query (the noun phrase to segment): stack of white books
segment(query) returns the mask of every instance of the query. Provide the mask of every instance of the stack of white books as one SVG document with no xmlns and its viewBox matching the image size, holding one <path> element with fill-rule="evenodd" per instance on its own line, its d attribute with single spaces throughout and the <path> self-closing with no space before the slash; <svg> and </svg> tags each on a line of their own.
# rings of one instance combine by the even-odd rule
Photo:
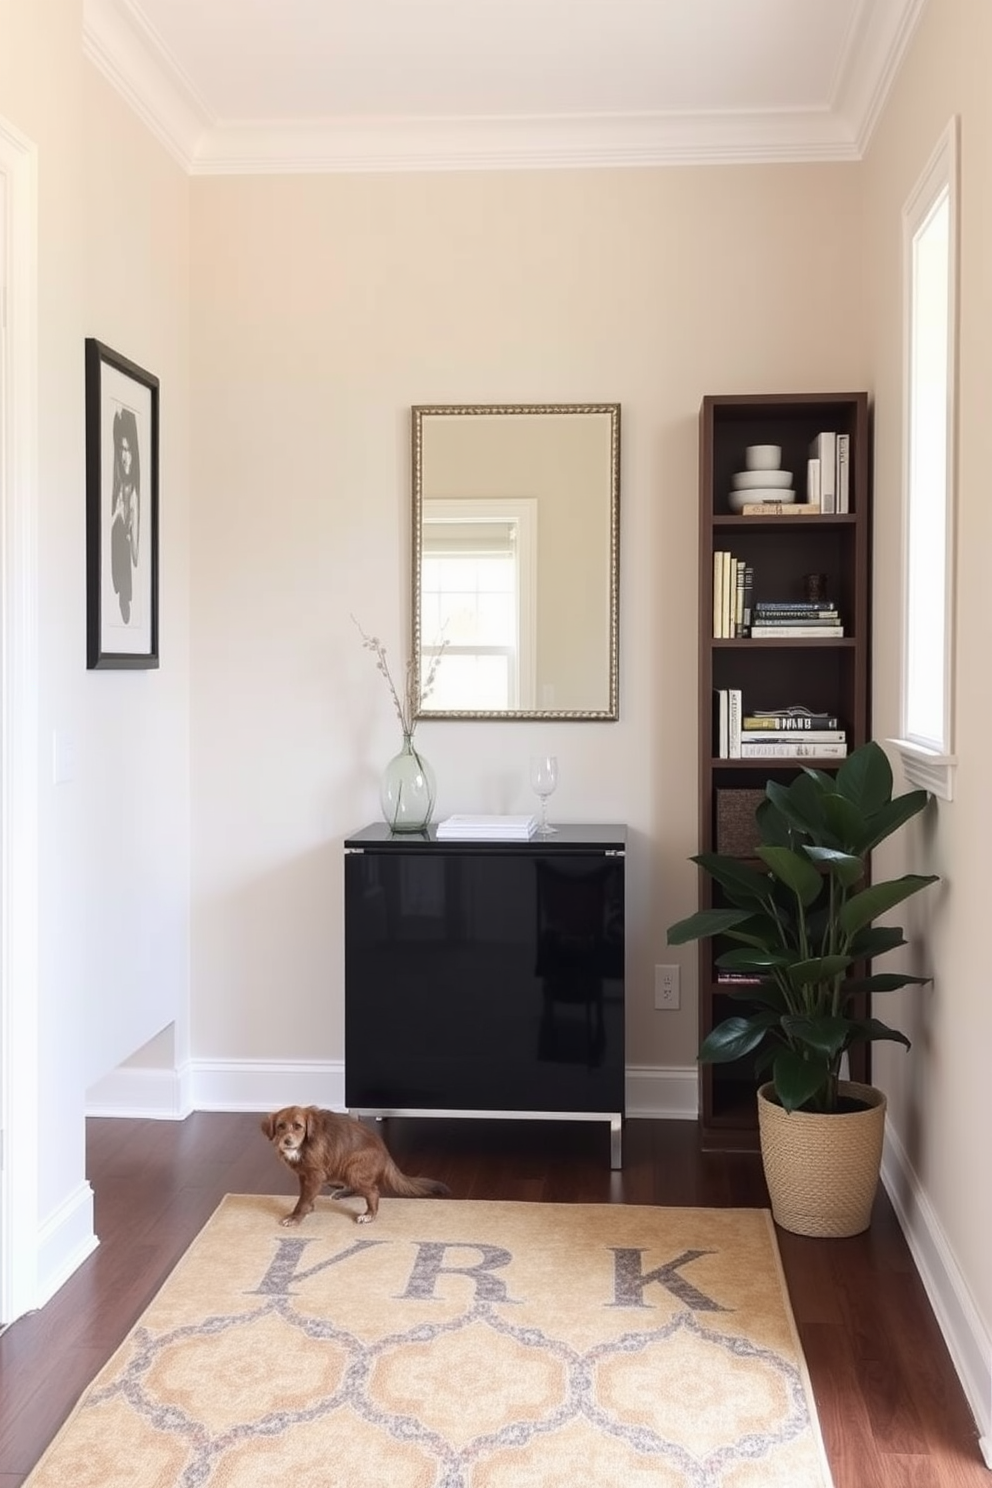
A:
<svg viewBox="0 0 992 1488">
<path fill-rule="evenodd" d="M 527 840 L 538 830 L 538 819 L 536 815 L 470 815 L 463 814 L 450 816 L 438 824 L 436 830 L 436 839 L 440 841 L 451 840 Z"/>
</svg>

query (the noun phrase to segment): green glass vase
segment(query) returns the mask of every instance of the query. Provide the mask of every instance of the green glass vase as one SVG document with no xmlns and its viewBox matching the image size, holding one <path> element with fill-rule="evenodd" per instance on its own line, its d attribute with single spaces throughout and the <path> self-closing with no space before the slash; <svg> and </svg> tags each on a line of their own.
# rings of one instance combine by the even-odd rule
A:
<svg viewBox="0 0 992 1488">
<path fill-rule="evenodd" d="M 433 769 L 416 746 L 411 734 L 404 734 L 402 750 L 385 766 L 380 789 L 380 801 L 384 819 L 394 832 L 420 832 L 430 823 L 436 799 L 436 781 Z"/>
</svg>

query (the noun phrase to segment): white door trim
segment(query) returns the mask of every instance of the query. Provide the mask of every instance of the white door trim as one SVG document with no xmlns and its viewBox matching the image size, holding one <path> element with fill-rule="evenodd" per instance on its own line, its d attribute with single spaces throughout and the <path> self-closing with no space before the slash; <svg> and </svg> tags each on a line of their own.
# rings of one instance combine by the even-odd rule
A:
<svg viewBox="0 0 992 1488">
<path fill-rule="evenodd" d="M 0 116 L 0 569 L 0 1139 L 0 1321 L 7 1324 L 37 1305 L 38 1247 L 38 1158 L 31 1135 L 38 1130 L 39 1079 L 38 956 L 38 520 L 37 419 L 38 415 L 37 158 L 36 147 Z"/>
</svg>

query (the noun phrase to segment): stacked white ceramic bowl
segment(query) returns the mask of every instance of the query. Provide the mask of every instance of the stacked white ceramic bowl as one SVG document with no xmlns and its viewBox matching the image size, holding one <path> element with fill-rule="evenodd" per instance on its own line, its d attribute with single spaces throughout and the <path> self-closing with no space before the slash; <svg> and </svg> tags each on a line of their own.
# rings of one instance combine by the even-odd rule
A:
<svg viewBox="0 0 992 1488">
<path fill-rule="evenodd" d="M 772 501 L 782 503 L 795 502 L 796 493 L 792 485 L 792 472 L 781 470 L 782 448 L 776 445 L 751 445 L 745 449 L 745 469 L 732 475 L 732 489 L 727 497 L 731 511 L 740 513 L 745 504 Z"/>
</svg>

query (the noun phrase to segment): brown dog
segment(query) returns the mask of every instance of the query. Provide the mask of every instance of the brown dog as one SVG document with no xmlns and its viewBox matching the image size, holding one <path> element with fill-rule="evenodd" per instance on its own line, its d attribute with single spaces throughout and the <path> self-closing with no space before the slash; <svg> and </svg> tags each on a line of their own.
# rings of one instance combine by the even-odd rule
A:
<svg viewBox="0 0 992 1488">
<path fill-rule="evenodd" d="M 275 1147 L 278 1154 L 297 1175 L 300 1192 L 295 1209 L 280 1221 L 284 1225 L 298 1224 L 313 1209 L 316 1196 L 324 1185 L 334 1185 L 333 1199 L 356 1195 L 366 1199 L 366 1211 L 356 1216 L 356 1223 L 368 1223 L 376 1218 L 381 1190 L 403 1197 L 446 1196 L 450 1191 L 445 1184 L 431 1179 L 407 1176 L 395 1165 L 380 1135 L 351 1117 L 314 1107 L 288 1106 L 262 1119 L 261 1128 Z"/>
</svg>

